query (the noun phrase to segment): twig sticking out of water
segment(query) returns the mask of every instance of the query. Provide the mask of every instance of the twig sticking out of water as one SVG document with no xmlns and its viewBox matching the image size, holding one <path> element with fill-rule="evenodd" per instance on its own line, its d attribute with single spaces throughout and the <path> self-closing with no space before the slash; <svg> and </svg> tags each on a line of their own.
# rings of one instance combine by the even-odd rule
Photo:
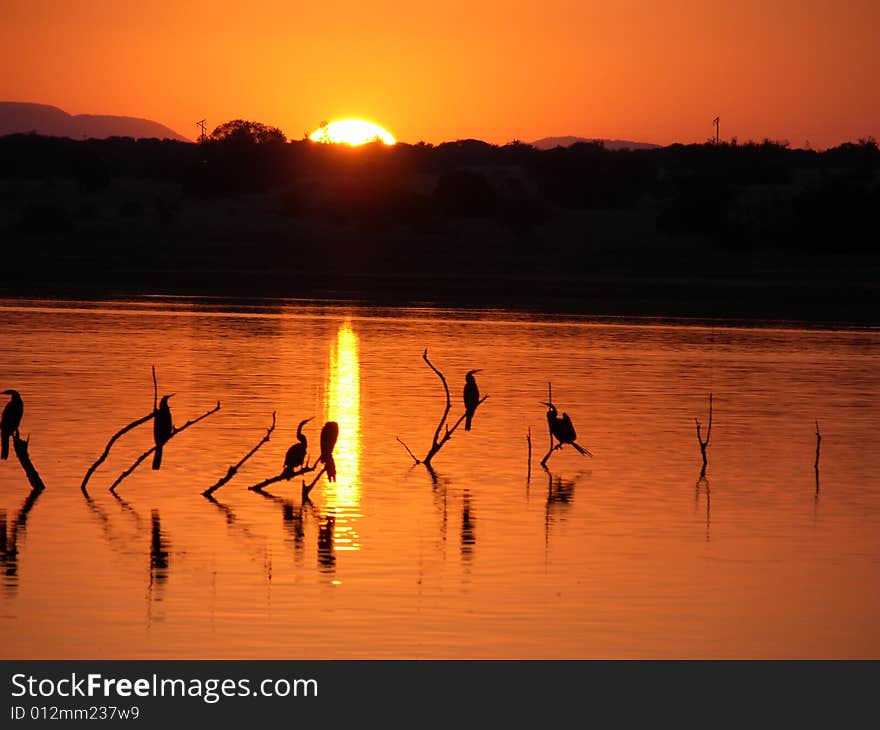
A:
<svg viewBox="0 0 880 730">
<path fill-rule="evenodd" d="M 531 430 L 529 426 L 527 433 L 528 458 L 527 477 L 527 484 L 530 483 L 531 468 L 532 454 L 532 449 Z"/>
</svg>

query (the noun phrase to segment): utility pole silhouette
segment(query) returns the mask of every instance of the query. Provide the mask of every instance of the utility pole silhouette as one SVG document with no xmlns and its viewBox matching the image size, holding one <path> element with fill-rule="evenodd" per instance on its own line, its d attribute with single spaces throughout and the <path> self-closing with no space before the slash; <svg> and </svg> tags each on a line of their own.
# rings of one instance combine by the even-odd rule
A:
<svg viewBox="0 0 880 730">
<path fill-rule="evenodd" d="M 206 119 L 202 119 L 195 123 L 200 129 L 200 134 L 198 140 L 200 143 L 205 141 L 206 135 Z"/>
<path fill-rule="evenodd" d="M 715 128 L 715 144 L 716 146 L 720 143 L 719 131 L 720 117 L 716 116 L 713 121 Z"/>
</svg>

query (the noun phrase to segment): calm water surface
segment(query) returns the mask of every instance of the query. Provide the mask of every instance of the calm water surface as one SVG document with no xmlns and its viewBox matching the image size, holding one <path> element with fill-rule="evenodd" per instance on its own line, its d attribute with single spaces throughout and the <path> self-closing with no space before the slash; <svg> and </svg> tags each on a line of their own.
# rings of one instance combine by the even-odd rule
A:
<svg viewBox="0 0 880 730">
<path fill-rule="evenodd" d="M 290 303 L 244 307 L 186 302 L 113 303 L 1 301 L 0 389 L 16 388 L 26 401 L 22 432 L 48 489 L 33 498 L 16 458 L 0 463 L 2 566 L 0 593 L 0 655 L 4 658 L 510 658 L 880 657 L 880 402 L 880 333 L 868 332 L 556 320 L 507 312 L 390 311 Z M 111 494 L 107 486 L 153 442 L 149 423 L 121 439 L 81 493 L 82 477 L 116 429 L 152 410 L 151 364 L 158 370 L 160 392 L 176 392 L 171 404 L 177 426 L 221 402 L 221 410 L 169 442 L 158 473 L 146 463 Z M 340 422 L 336 484 L 321 480 L 304 506 L 298 481 L 277 483 L 259 495 L 246 487 L 278 473 L 299 421 L 308 417 L 312 452 L 325 419 Z M 469 433 L 459 430 L 435 459 L 436 477 L 414 465 L 396 437 L 424 456 L 444 405 L 441 383 L 420 358 L 424 349 L 449 378 L 457 419 L 465 371 L 476 367 L 484 402 Z M 566 448 L 538 466 L 549 443 L 544 414 L 548 380 L 559 408 L 569 413 L 593 460 Z M 261 439 L 276 411 L 277 427 L 269 441 L 210 502 L 200 495 Z M 715 393 L 707 479 L 701 480 L 694 417 L 706 422 L 708 391 Z M 818 490 L 814 467 L 816 418 L 823 433 Z M 534 444 L 530 468 L 526 435 L 530 429 Z"/>
</svg>

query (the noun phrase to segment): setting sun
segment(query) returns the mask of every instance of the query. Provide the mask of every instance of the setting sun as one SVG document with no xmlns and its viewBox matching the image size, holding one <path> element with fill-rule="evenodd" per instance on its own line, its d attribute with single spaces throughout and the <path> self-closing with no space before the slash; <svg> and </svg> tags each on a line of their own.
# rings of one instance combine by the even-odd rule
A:
<svg viewBox="0 0 880 730">
<path fill-rule="evenodd" d="M 336 121 L 321 126 L 309 136 L 312 141 L 327 143 L 342 143 L 357 146 L 378 140 L 387 145 L 392 145 L 396 143 L 396 139 L 389 132 L 379 125 L 364 120 L 350 119 Z"/>
</svg>

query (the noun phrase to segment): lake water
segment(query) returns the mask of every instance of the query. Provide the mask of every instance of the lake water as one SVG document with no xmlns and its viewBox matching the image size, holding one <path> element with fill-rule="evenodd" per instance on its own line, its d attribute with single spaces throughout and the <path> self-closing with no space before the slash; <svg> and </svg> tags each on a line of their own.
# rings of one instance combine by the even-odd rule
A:
<svg viewBox="0 0 880 730">
<path fill-rule="evenodd" d="M 880 334 L 874 331 L 839 331 L 697 323 L 596 321 L 499 311 L 379 310 L 340 305 L 288 302 L 234 306 L 221 301 L 145 300 L 133 302 L 0 301 L 0 389 L 17 388 L 26 402 L 21 430 L 47 489 L 29 498 L 29 486 L 14 455 L 0 464 L 3 575 L 0 587 L 0 658 L 878 658 L 880 651 Z M 145 463 L 112 494 L 107 488 L 153 441 L 149 422 L 120 439 L 82 493 L 81 480 L 114 432 L 153 409 L 152 364 L 157 368 L 160 393 L 175 392 L 171 407 L 177 426 L 221 403 L 221 409 L 168 442 L 160 472 Z M 335 484 L 321 478 L 304 506 L 299 479 L 274 483 L 261 495 L 246 488 L 278 473 L 299 421 L 307 417 L 312 456 L 324 420 L 340 423 Z M 460 428 L 435 457 L 433 476 L 409 457 L 397 437 L 424 457 L 445 403 L 441 383 L 421 358 L 424 349 L 449 380 L 457 420 L 465 371 L 476 367 L 484 402 L 469 433 Z M 544 409 L 549 380 L 559 410 L 568 412 L 592 460 L 566 447 L 538 466 L 549 445 Z M 272 437 L 210 501 L 200 494 L 261 440 L 275 411 L 278 423 Z M 706 423 L 709 391 L 715 408 L 704 481 L 694 419 Z M 819 480 L 814 470 L 817 419 L 822 433 Z"/>
</svg>

